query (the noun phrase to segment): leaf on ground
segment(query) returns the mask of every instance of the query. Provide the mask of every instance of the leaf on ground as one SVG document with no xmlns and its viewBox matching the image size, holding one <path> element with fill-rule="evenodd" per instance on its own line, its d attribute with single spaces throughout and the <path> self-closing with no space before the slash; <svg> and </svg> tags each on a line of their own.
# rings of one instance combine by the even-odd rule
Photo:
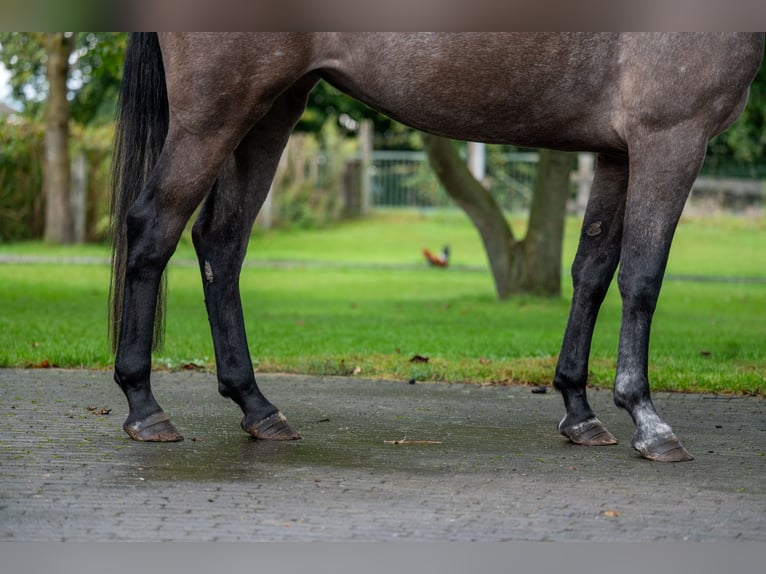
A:
<svg viewBox="0 0 766 574">
<path fill-rule="evenodd" d="M 93 415 L 98 416 L 102 416 L 109 415 L 113 409 L 106 407 L 99 408 L 95 406 L 88 406 L 87 408 Z"/>
<path fill-rule="evenodd" d="M 409 361 L 409 362 L 414 363 L 428 363 L 429 361 L 429 357 L 422 356 L 418 354 L 415 354 Z"/>
<path fill-rule="evenodd" d="M 603 515 L 607 517 L 620 517 L 622 513 L 616 510 L 610 510 L 603 511 Z"/>
<path fill-rule="evenodd" d="M 205 365 L 196 363 L 194 362 L 186 362 L 188 363 L 183 363 L 179 365 L 182 370 L 203 370 L 205 369 Z"/>
</svg>

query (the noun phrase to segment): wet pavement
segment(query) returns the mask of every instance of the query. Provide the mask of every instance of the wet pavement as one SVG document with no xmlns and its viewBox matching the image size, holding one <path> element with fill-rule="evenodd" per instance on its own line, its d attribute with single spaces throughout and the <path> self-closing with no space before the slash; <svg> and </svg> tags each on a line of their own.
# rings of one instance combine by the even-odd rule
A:
<svg viewBox="0 0 766 574">
<path fill-rule="evenodd" d="M 554 430 L 564 410 L 557 393 L 533 394 L 530 388 L 380 381 L 351 378 L 259 375 L 259 386 L 303 435 L 301 442 L 277 443 L 255 441 L 239 429 L 239 409 L 217 394 L 215 376 L 198 371 L 154 373 L 154 392 L 187 440 L 172 444 L 135 444 L 120 429 L 128 407 L 108 371 L 0 369 L 0 541 L 119 540 L 237 540 L 300 541 L 323 540 L 431 540 L 766 541 L 766 401 L 762 398 L 658 393 L 654 402 L 696 459 L 689 463 L 663 464 L 644 461 L 628 446 L 633 427 L 628 415 L 614 408 L 609 391 L 591 391 L 592 405 L 621 444 L 597 449 L 571 445 Z"/>
</svg>

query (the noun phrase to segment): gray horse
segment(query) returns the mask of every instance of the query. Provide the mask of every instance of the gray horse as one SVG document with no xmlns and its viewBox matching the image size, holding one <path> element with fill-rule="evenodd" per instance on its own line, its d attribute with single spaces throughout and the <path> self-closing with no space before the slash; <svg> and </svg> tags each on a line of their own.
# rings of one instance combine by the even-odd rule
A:
<svg viewBox="0 0 766 574">
<path fill-rule="evenodd" d="M 646 459 L 683 462 L 692 458 L 652 405 L 647 374 L 650 327 L 676 225 L 704 158 L 707 142 L 734 122 L 747 102 L 749 87 L 763 57 L 764 34 L 626 34 L 235 33 L 132 34 L 126 57 L 114 161 L 112 313 L 115 378 L 130 403 L 124 430 L 137 441 L 176 441 L 182 438 L 156 401 L 150 388 L 151 350 L 161 339 L 163 311 L 163 271 L 190 216 L 205 199 L 193 231 L 215 351 L 220 394 L 234 400 L 243 410 L 242 428 L 256 438 L 284 440 L 300 437 L 256 386 L 242 315 L 238 279 L 252 225 L 270 187 L 280 155 L 314 85 L 321 79 L 397 120 L 424 131 L 459 139 L 595 152 L 599 158 L 573 269 L 574 293 L 554 380 L 567 408 L 558 430 L 575 444 L 606 445 L 617 442 L 592 411 L 586 397 L 589 350 L 598 311 L 617 267 L 623 310 L 614 393 L 615 404 L 629 412 L 636 426 L 631 445 Z"/>
</svg>

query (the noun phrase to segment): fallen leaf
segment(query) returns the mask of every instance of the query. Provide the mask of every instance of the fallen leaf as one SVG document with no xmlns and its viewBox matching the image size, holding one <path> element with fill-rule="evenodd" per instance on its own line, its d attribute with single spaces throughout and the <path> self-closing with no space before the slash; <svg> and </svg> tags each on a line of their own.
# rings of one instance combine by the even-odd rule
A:
<svg viewBox="0 0 766 574">
<path fill-rule="evenodd" d="M 416 354 L 411 358 L 409 362 L 414 363 L 428 363 L 430 358 Z"/>
<path fill-rule="evenodd" d="M 204 365 L 195 363 L 193 362 L 188 362 L 180 365 L 180 368 L 184 370 L 202 370 L 204 369 Z"/>
<path fill-rule="evenodd" d="M 603 515 L 607 517 L 620 517 L 621 515 L 620 511 L 614 510 L 607 510 L 603 512 Z"/>
<path fill-rule="evenodd" d="M 95 406 L 88 406 L 87 408 L 90 412 L 96 416 L 100 416 L 109 415 L 113 409 L 106 407 L 99 408 Z"/>
</svg>

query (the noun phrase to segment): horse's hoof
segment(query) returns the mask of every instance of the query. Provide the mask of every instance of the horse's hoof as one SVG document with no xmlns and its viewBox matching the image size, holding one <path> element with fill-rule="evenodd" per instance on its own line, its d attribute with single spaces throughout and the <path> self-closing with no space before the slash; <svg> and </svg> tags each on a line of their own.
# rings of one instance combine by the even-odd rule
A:
<svg viewBox="0 0 766 574">
<path fill-rule="evenodd" d="M 575 444 L 589 446 L 605 446 L 617 444 L 618 440 L 606 428 L 600 420 L 594 417 L 581 423 L 569 426 L 563 426 L 566 419 L 559 425 L 559 432 Z"/>
<path fill-rule="evenodd" d="M 284 441 L 301 439 L 301 435 L 291 427 L 282 413 L 278 411 L 264 419 L 253 423 L 249 423 L 246 416 L 242 421 L 242 428 L 255 438 L 266 440 L 280 440 Z"/>
<path fill-rule="evenodd" d="M 183 440 L 183 436 L 181 434 L 170 421 L 167 415 L 163 412 L 159 412 L 151 415 L 142 420 L 127 423 L 122 427 L 128 435 L 133 439 L 138 441 L 157 442 L 177 442 Z"/>
<path fill-rule="evenodd" d="M 633 447 L 646 459 L 659 462 L 681 462 L 693 460 L 694 458 L 685 448 L 675 436 L 671 434 L 670 436 L 661 437 L 653 441 L 645 441 L 639 442 L 634 440 Z"/>
</svg>

